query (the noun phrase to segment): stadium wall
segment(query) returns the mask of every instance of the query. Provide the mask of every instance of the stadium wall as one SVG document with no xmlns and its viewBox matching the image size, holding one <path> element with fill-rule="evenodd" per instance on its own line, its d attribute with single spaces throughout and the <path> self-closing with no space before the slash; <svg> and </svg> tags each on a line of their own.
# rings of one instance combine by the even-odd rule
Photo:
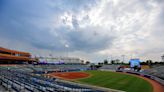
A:
<svg viewBox="0 0 164 92">
<path fill-rule="evenodd" d="M 143 76 L 150 79 L 154 80 L 158 82 L 164 86 L 164 80 L 152 75 L 142 73 L 138 72 L 133 72 L 135 71 L 131 72 L 133 71 L 118 71 L 121 72 L 126 72 L 126 73 L 138 75 Z"/>
</svg>

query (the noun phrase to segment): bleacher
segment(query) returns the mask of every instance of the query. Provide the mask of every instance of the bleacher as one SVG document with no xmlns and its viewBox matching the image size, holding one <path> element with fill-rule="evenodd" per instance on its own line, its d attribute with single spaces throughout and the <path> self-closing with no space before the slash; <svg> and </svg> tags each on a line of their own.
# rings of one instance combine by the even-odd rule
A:
<svg viewBox="0 0 164 92">
<path fill-rule="evenodd" d="M 160 66 L 156 67 L 149 69 L 143 71 L 143 73 L 151 75 L 158 77 L 162 79 L 164 79 L 164 66 Z"/>
<path fill-rule="evenodd" d="M 39 73 L 43 73 L 48 72 L 46 73 L 53 72 L 65 72 L 78 71 L 89 70 L 90 69 L 89 66 L 83 65 L 66 65 L 62 64 L 64 65 L 41 65 L 31 66 L 30 69 L 32 69 L 34 72 Z"/>
<path fill-rule="evenodd" d="M 20 66 L 17 66 L 13 67 L 0 67 L 0 84 L 9 91 L 14 92 L 104 92 L 100 90 L 95 90 L 91 88 L 87 87 L 84 87 L 76 84 L 71 84 L 66 82 L 62 82 L 55 78 L 51 79 L 52 78 L 46 78 L 43 76 L 39 76 L 30 72 L 28 72 L 33 70 L 30 68 L 26 68 L 30 66 L 27 66 L 23 68 Z M 30 67 L 32 67 L 31 65 Z M 26 71 L 27 69 L 28 71 Z"/>
<path fill-rule="evenodd" d="M 140 72 L 132 70 L 120 70 L 116 72 L 124 72 L 137 75 L 143 76 L 156 81 L 163 85 L 164 85 L 164 66 L 160 66 L 156 67 L 144 70 L 140 71 Z"/>
<path fill-rule="evenodd" d="M 24 65 L 20 66 L 22 65 L 19 65 L 15 66 L 17 65 L 13 66 L 7 66 L 7 67 L 15 70 L 24 72 L 33 73 L 43 74 L 44 73 L 59 72 L 64 72 L 79 71 L 90 70 L 90 67 L 86 65 L 79 65 L 81 64 L 75 65 L 70 65 L 72 64 L 68 65 L 62 64 L 60 65 Z M 2 67 L 6 67 L 6 66 L 2 66 Z"/>
<path fill-rule="evenodd" d="M 103 66 L 98 69 L 100 70 L 104 70 L 111 71 L 115 71 L 121 66 L 119 65 L 103 65 Z"/>
</svg>

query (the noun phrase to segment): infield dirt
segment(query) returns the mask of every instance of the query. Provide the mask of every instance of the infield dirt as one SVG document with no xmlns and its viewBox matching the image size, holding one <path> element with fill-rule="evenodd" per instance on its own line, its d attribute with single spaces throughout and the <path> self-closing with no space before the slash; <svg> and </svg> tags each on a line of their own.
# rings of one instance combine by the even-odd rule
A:
<svg viewBox="0 0 164 92">
<path fill-rule="evenodd" d="M 50 76 L 59 78 L 64 79 L 65 79 L 69 80 L 70 78 L 70 80 L 75 79 L 83 78 L 91 76 L 90 75 L 90 74 L 83 72 L 67 72 L 63 73 L 64 72 L 60 73 L 53 73 L 47 74 Z"/>
</svg>

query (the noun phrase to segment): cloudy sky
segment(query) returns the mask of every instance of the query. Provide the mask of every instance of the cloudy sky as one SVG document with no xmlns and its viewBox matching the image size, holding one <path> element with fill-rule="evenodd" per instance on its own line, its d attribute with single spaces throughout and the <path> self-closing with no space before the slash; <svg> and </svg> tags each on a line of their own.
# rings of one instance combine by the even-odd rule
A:
<svg viewBox="0 0 164 92">
<path fill-rule="evenodd" d="M 12 49 L 31 52 L 34 55 L 40 55 L 45 56 L 50 54 L 50 53 L 54 56 L 64 56 L 79 57 L 83 59 L 88 60 L 95 62 L 103 61 L 104 59 L 119 58 L 121 59 L 121 55 L 126 55 L 127 59 L 131 57 L 138 57 L 143 60 L 150 59 L 157 60 L 161 60 L 161 55 L 164 54 L 164 0 L 0 0 L 0 46 L 5 47 Z"/>
</svg>

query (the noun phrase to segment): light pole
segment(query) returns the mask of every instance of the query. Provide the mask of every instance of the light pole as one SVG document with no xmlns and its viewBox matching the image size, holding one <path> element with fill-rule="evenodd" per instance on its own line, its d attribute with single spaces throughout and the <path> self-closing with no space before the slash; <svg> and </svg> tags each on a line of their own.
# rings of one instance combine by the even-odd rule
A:
<svg viewBox="0 0 164 92">
<path fill-rule="evenodd" d="M 67 44 L 65 44 L 66 53 L 66 57 L 68 57 L 68 53 L 69 45 Z"/>
<path fill-rule="evenodd" d="M 162 55 L 161 58 L 162 58 L 162 62 L 164 62 L 164 55 Z"/>
<path fill-rule="evenodd" d="M 109 59 L 110 57 L 110 63 L 112 63 L 112 58 L 113 60 L 112 55 L 110 55 Z"/>
<path fill-rule="evenodd" d="M 122 58 L 124 60 L 122 60 L 124 64 L 125 56 L 126 55 L 122 55 Z"/>
</svg>

